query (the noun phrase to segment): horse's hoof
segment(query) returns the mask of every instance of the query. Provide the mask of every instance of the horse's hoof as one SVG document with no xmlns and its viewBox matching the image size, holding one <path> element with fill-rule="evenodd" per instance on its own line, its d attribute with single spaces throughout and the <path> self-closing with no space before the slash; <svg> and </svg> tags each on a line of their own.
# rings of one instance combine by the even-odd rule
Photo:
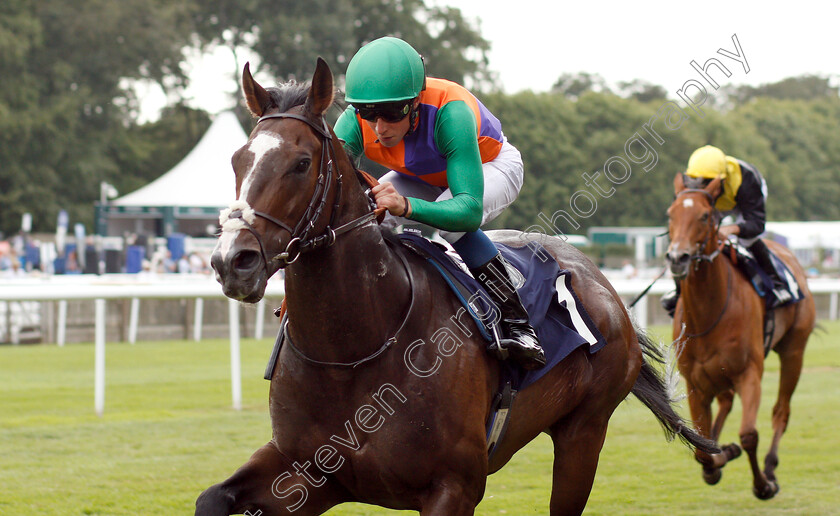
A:
<svg viewBox="0 0 840 516">
<path fill-rule="evenodd" d="M 713 485 L 717 484 L 720 480 L 722 476 L 722 472 L 720 468 L 715 468 L 713 469 L 703 469 L 703 478 L 705 482 L 709 485 Z"/>
<path fill-rule="evenodd" d="M 777 482 L 772 481 L 768 481 L 762 489 L 759 489 L 755 486 L 753 486 L 753 492 L 756 497 L 762 500 L 767 500 L 771 499 L 779 492 L 780 488 Z"/>
<path fill-rule="evenodd" d="M 727 458 L 727 462 L 732 460 L 738 457 L 742 454 L 742 450 L 740 446 L 734 443 L 730 443 L 722 448 L 722 451 Z"/>
</svg>

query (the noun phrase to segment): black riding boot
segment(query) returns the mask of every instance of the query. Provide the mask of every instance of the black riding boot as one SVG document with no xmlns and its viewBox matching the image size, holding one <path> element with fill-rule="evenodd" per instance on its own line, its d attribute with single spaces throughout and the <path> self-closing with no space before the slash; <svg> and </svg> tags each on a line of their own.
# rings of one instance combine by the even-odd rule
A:
<svg viewBox="0 0 840 516">
<path fill-rule="evenodd" d="M 546 363 L 546 358 L 537 336 L 529 321 L 529 317 L 506 269 L 504 259 L 498 254 L 483 266 L 471 269 L 473 276 L 481 283 L 501 312 L 501 319 L 500 323 L 503 333 L 501 344 L 504 349 L 508 350 L 510 356 L 525 369 L 530 370 L 542 368 Z"/>
<path fill-rule="evenodd" d="M 660 300 L 661 306 L 665 309 L 669 316 L 673 318 L 678 300 L 680 295 L 680 285 L 679 281 L 675 280 L 675 290 L 664 294 Z"/>
<path fill-rule="evenodd" d="M 764 242 L 759 238 L 748 248 L 758 263 L 773 281 L 773 289 L 776 299 L 771 308 L 775 308 L 791 301 L 791 296 L 787 288 L 786 282 L 780 277 L 772 263 L 772 259 L 769 250 Z"/>
</svg>

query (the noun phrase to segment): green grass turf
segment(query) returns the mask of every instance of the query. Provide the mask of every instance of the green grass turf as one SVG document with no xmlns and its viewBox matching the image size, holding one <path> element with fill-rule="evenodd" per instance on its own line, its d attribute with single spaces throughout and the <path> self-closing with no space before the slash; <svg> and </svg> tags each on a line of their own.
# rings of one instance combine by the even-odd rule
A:
<svg viewBox="0 0 840 516">
<path fill-rule="evenodd" d="M 89 344 L 0 347 L 0 515 L 133 515 L 192 514 L 194 499 L 204 488 L 227 477 L 270 437 L 267 403 L 268 383 L 261 378 L 272 340 L 242 341 L 243 411 L 231 410 L 228 341 L 113 343 L 107 345 L 107 386 L 105 415 L 100 418 L 93 413 L 93 346 Z M 837 430 L 840 425 L 837 396 L 840 391 L 840 324 L 824 322 L 827 332 L 813 336 L 806 353 L 805 369 L 794 399 L 790 425 L 781 445 L 778 474 L 782 489 L 774 500 L 761 502 L 752 496 L 748 465 L 745 456 L 728 465 L 718 486 L 706 486 L 689 451 L 677 442 L 667 443 L 652 415 L 634 398 L 629 398 L 614 413 L 586 514 L 596 515 L 631 514 L 683 515 L 688 514 L 786 514 L 819 515 L 840 513 L 840 459 Z M 477 514 L 546 514 L 550 493 L 551 441 L 542 435 L 518 454 L 501 472 L 491 476 Z M 764 395 L 759 422 L 762 455 L 770 441 L 770 414 L 778 384 L 778 359 L 771 354 L 763 383 Z M 331 510 L 330 515 L 374 515 L 394 513 L 380 508 L 349 504 Z M 741 407 L 737 402 L 722 436 L 722 442 L 736 441 Z M 670 341 L 667 328 L 654 328 L 654 333 Z"/>
</svg>

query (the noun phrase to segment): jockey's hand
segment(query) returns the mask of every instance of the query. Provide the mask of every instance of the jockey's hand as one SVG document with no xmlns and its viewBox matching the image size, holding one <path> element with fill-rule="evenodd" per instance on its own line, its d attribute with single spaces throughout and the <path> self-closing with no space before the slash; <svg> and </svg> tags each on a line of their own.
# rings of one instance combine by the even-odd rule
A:
<svg viewBox="0 0 840 516">
<path fill-rule="evenodd" d="M 718 231 L 720 239 L 725 240 L 729 239 L 729 237 L 733 235 L 737 236 L 740 232 L 739 225 L 728 225 L 720 227 Z"/>
<path fill-rule="evenodd" d="M 410 215 L 410 204 L 404 196 L 400 194 L 390 182 L 383 182 L 372 188 L 371 191 L 374 195 L 375 200 L 378 208 L 386 208 L 391 215 L 405 217 Z"/>
</svg>

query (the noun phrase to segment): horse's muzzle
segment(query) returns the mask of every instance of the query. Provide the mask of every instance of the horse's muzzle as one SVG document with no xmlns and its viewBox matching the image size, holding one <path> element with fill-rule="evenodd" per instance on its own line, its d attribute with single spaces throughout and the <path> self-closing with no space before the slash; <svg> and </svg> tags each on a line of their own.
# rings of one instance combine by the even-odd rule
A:
<svg viewBox="0 0 840 516">
<path fill-rule="evenodd" d="M 676 279 L 681 279 L 687 276 L 691 259 L 690 254 L 685 251 L 670 250 L 666 253 L 665 257 L 672 275 Z"/>
<path fill-rule="evenodd" d="M 216 280 L 222 285 L 224 294 L 228 297 L 242 302 L 255 303 L 261 300 L 264 294 L 268 277 L 265 265 L 261 255 L 257 250 L 249 249 L 231 250 L 224 256 L 218 248 L 211 255 L 211 265 L 215 272 Z"/>
</svg>

